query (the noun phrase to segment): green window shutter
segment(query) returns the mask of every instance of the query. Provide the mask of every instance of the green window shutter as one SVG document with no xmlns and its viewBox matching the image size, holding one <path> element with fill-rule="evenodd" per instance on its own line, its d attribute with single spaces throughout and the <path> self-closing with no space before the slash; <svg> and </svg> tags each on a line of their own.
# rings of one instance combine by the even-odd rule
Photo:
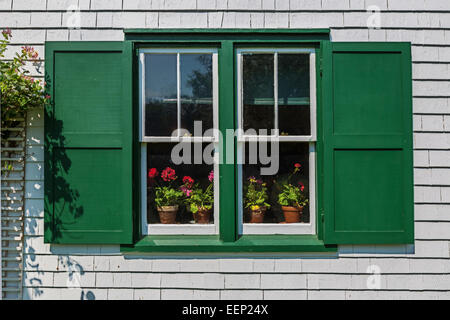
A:
<svg viewBox="0 0 450 320">
<path fill-rule="evenodd" d="M 324 219 L 324 241 L 328 244 L 401 244 L 414 243 L 412 128 L 412 88 L 410 43 L 333 43 L 326 41 L 323 48 L 323 158 L 324 192 L 323 197 Z"/>
<path fill-rule="evenodd" d="M 51 102 L 46 106 L 45 119 L 45 242 L 50 243 L 75 244 L 128 244 L 132 242 L 132 94 L 131 85 L 132 59 L 131 43 L 126 42 L 46 42 L 46 74 L 47 90 L 51 97 Z"/>
</svg>

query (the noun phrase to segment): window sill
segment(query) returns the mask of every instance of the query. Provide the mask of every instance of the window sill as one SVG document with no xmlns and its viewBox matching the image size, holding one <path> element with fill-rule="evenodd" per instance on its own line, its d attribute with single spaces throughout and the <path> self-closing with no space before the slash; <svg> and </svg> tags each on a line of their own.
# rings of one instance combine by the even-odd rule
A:
<svg viewBox="0 0 450 320">
<path fill-rule="evenodd" d="M 327 246 L 314 235 L 248 235 L 240 237 L 236 242 L 223 242 L 216 236 L 192 236 L 186 235 L 182 236 L 162 235 L 150 235 L 143 238 L 134 245 L 121 245 L 121 252 L 126 254 L 131 253 L 294 253 L 313 252 L 317 253 L 332 252 L 337 252 L 337 246 Z"/>
</svg>

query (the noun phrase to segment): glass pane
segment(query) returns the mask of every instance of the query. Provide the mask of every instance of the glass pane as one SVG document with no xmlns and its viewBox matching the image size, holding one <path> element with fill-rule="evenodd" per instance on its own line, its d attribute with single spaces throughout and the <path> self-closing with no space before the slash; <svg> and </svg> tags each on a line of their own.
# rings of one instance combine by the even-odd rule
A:
<svg viewBox="0 0 450 320">
<path fill-rule="evenodd" d="M 188 130 L 191 135 L 201 136 L 208 129 L 213 128 L 213 98 L 212 77 L 212 54 L 180 54 L 181 94 L 181 128 Z M 194 121 L 201 121 L 202 129 L 195 133 L 194 126 Z"/>
<path fill-rule="evenodd" d="M 243 54 L 243 73 L 242 77 L 243 85 L 243 130 L 253 129 L 257 130 L 262 129 L 267 129 L 270 135 L 270 129 L 274 129 L 274 54 Z"/>
<path fill-rule="evenodd" d="M 145 54 L 145 136 L 171 136 L 172 132 L 177 129 L 177 61 L 176 54 Z"/>
<path fill-rule="evenodd" d="M 278 161 L 278 171 L 272 175 L 261 175 L 261 167 L 269 167 L 260 163 L 254 164 L 248 164 L 250 144 L 245 142 L 245 163 L 243 167 L 242 183 L 243 187 L 243 201 L 244 223 L 308 223 L 310 220 L 308 199 L 309 199 L 309 143 L 297 143 L 287 142 L 278 144 L 279 149 L 279 153 L 272 155 L 271 145 L 268 144 L 267 153 L 272 159 L 272 161 Z M 257 143 L 252 143 L 254 147 Z"/>
<path fill-rule="evenodd" d="M 279 125 L 280 135 L 310 135 L 311 131 L 310 126 L 310 93 L 309 54 L 278 54 L 278 105 Z"/>
<path fill-rule="evenodd" d="M 213 170 L 213 164 L 209 165 L 202 161 L 196 165 L 194 155 L 201 157 L 206 148 L 212 158 L 214 152 L 211 144 L 191 143 L 176 144 L 172 143 L 153 143 L 147 145 L 147 220 L 149 224 L 164 223 L 173 224 L 214 223 L 213 203 L 215 198 L 213 184 L 214 175 Z M 172 149 L 176 146 L 183 147 L 182 152 L 177 148 L 175 154 L 183 156 L 188 155 L 184 162 L 190 162 L 176 165 L 178 161 L 172 157 Z"/>
</svg>

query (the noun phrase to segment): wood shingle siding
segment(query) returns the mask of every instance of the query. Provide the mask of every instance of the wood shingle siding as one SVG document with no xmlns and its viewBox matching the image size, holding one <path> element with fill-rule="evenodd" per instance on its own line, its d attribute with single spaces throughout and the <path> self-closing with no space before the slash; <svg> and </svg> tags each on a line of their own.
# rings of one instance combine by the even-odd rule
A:
<svg viewBox="0 0 450 320">
<path fill-rule="evenodd" d="M 415 245 L 397 246 L 340 246 L 337 254 L 306 254 L 293 257 L 174 257 L 122 256 L 118 246 L 52 245 L 43 243 L 43 124 L 42 110 L 30 114 L 27 120 L 27 151 L 35 155 L 26 159 L 24 270 L 24 299 L 136 299 L 450 299 L 450 2 L 446 0 L 348 0 L 342 1 L 314 0 L 198 0 L 180 1 L 158 0 L 65 0 L 2 0 L 0 4 L 0 28 L 11 27 L 13 36 L 11 49 L 6 54 L 7 60 L 23 45 L 35 46 L 43 59 L 45 41 L 111 41 L 124 39 L 122 28 L 330 28 L 332 41 L 410 41 L 412 45 L 414 135 Z M 367 19 L 372 13 L 365 10 L 371 5 L 379 6 L 380 29 L 367 29 Z M 71 5 L 78 5 L 81 11 L 79 28 L 67 28 L 71 13 L 67 11 Z M 380 287 L 376 291 L 367 287 L 370 270 L 380 270 Z M 35 78 L 43 78 L 44 63 L 42 59 L 38 64 L 26 63 Z M 80 274 L 80 288 L 67 291 L 69 275 Z"/>
</svg>

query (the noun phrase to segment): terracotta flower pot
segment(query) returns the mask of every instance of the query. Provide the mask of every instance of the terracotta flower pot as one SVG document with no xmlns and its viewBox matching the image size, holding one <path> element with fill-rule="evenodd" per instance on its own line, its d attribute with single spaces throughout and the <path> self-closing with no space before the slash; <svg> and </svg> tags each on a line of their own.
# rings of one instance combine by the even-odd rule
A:
<svg viewBox="0 0 450 320">
<path fill-rule="evenodd" d="M 209 224 L 210 222 L 210 217 L 213 209 L 199 208 L 197 212 L 193 214 L 195 222 L 199 224 Z"/>
<path fill-rule="evenodd" d="M 285 218 L 285 222 L 288 223 L 299 223 L 303 209 L 303 207 L 283 206 L 282 205 L 282 210 Z"/>
<path fill-rule="evenodd" d="M 179 209 L 178 205 L 173 205 L 175 206 L 165 206 L 159 207 L 157 208 L 159 215 L 161 224 L 175 224 L 176 222 L 176 215 Z"/>
<path fill-rule="evenodd" d="M 250 220 L 249 218 L 249 223 L 263 223 L 264 217 L 264 215 L 267 209 L 265 206 L 260 207 L 258 206 L 254 206 L 249 209 L 249 214 Z"/>
</svg>

